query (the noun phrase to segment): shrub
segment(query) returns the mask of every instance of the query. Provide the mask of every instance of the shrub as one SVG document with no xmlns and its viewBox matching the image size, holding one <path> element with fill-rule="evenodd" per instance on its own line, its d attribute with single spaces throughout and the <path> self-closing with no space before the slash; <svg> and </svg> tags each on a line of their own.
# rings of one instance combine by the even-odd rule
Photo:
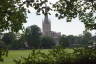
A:
<svg viewBox="0 0 96 64">
<path fill-rule="evenodd" d="M 7 56 L 8 55 L 8 51 L 3 41 L 0 40 L 0 63 L 2 61 L 3 62 L 4 61 L 3 56 Z"/>
<path fill-rule="evenodd" d="M 65 52 L 65 50 L 64 49 L 59 47 L 60 48 L 55 48 L 51 50 L 50 49 L 48 53 L 45 53 L 40 50 L 32 50 L 32 52 L 29 56 L 25 58 L 26 57 L 22 57 L 22 59 L 14 60 L 16 64 L 95 64 L 96 62 L 96 50 L 90 49 L 80 48 L 76 48 L 72 49 L 75 51 L 73 53 L 69 53 Z"/>
</svg>

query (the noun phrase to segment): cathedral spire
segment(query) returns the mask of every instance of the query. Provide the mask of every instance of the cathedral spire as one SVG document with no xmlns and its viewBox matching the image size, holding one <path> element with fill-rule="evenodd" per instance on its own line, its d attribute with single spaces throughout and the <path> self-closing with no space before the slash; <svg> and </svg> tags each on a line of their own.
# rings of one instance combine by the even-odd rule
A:
<svg viewBox="0 0 96 64">
<path fill-rule="evenodd" d="M 49 22 L 50 24 L 50 22 L 48 18 L 48 14 L 49 8 L 45 2 L 45 12 L 44 17 L 45 15 L 44 22 L 48 24 Z"/>
<path fill-rule="evenodd" d="M 48 10 L 49 12 L 48 8 L 49 8 L 45 2 L 45 15 L 48 15 Z"/>
<path fill-rule="evenodd" d="M 42 29 L 43 27 L 43 35 L 48 36 L 50 36 L 51 27 L 51 23 L 48 18 L 48 14 L 49 8 L 46 3 L 45 6 L 45 12 L 44 16 L 45 18 L 44 19 Z"/>
</svg>

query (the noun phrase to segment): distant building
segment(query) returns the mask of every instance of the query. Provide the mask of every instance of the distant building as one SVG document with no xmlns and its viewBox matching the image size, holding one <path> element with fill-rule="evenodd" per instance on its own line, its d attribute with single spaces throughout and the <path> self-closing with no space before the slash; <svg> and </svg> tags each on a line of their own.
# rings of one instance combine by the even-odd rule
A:
<svg viewBox="0 0 96 64">
<path fill-rule="evenodd" d="M 46 14 L 43 22 L 42 21 L 42 26 L 43 32 L 41 33 L 45 36 L 48 36 L 53 38 L 56 43 L 57 46 L 59 43 L 59 39 L 61 35 L 60 31 L 59 33 L 58 33 L 54 31 L 51 31 L 51 22 L 48 17 L 48 14 Z M 44 10 L 46 11 L 48 10 Z M 46 8 L 47 8 L 47 7 L 46 6 Z M 46 12 L 46 13 L 47 13 L 48 12 Z"/>
</svg>

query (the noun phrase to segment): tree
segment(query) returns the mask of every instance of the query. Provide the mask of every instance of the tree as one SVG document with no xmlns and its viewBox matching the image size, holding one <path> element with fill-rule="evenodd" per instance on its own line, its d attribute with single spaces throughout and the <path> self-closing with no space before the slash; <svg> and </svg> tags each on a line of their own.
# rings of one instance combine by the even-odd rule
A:
<svg viewBox="0 0 96 64">
<path fill-rule="evenodd" d="M 42 36 L 41 39 L 41 48 L 48 49 L 49 49 L 55 46 L 55 42 L 54 42 L 53 38 L 46 36 Z"/>
<path fill-rule="evenodd" d="M 44 1 L 40 0 L 39 3 L 38 2 L 38 0 L 26 0 L 23 2 L 20 0 L 0 0 L 0 32 L 2 32 L 6 30 L 13 31 L 13 32 L 17 32 L 21 29 L 23 28 L 23 23 L 27 22 L 26 21 L 26 16 L 27 14 L 26 13 L 27 11 L 25 7 L 24 6 L 25 3 L 28 8 L 29 5 L 36 9 L 38 8 L 38 4 L 39 4 L 39 7 L 43 5 L 46 1 Z M 0 60 L 3 52 L 4 54 L 4 51 L 2 50 L 0 50 Z"/>
<path fill-rule="evenodd" d="M 8 51 L 4 42 L 0 39 L 0 62 L 3 61 L 4 61 L 3 56 L 7 56 L 8 55 Z"/>
<path fill-rule="evenodd" d="M 44 11 L 44 10 L 46 7 L 42 7 L 42 5 L 46 2 L 48 1 L 46 0 L 26 0 L 23 2 L 20 0 L 1 0 L 0 3 L 0 31 L 8 30 L 17 32 L 21 29 L 22 29 L 23 22 L 24 24 L 26 21 L 26 11 L 23 4 L 26 4 L 27 7 L 31 6 L 37 10 L 37 12 L 38 14 L 41 10 L 43 14 L 45 14 Z M 58 18 L 62 18 L 66 17 L 67 19 L 67 21 L 71 21 L 73 19 L 71 18 L 76 18 L 78 16 L 81 21 L 82 22 L 84 23 L 86 28 L 91 29 L 96 29 L 96 24 L 95 22 L 96 16 L 93 14 L 96 13 L 96 5 L 95 0 L 81 0 L 83 1 L 79 0 L 58 0 L 60 1 L 56 2 L 56 4 L 53 4 L 54 9 L 58 12 L 56 15 Z M 51 9 L 47 7 L 49 9 L 47 10 Z"/>
<path fill-rule="evenodd" d="M 1 0 L 0 3 L 0 21 L 1 19 L 0 24 L 0 31 L 9 30 L 17 32 L 20 28 L 21 30 L 24 22 L 25 24 L 26 20 L 26 12 L 29 10 L 27 10 L 30 7 L 32 7 L 37 10 L 37 14 L 41 14 L 40 13 L 41 10 L 43 14 L 46 14 L 44 9 L 47 8 L 42 5 L 49 1 L 45 0 L 23 0 L 25 1 L 17 0 Z M 66 16 L 67 20 L 67 21 L 71 21 L 72 19 L 77 17 L 78 16 L 81 21 L 82 22 L 86 25 L 84 26 L 90 29 L 95 29 L 96 27 L 95 28 L 96 23 L 94 22 L 96 17 L 95 17 L 96 5 L 95 0 L 81 0 L 83 1 L 79 0 L 60 0 L 58 1 L 54 4 L 50 3 L 53 5 L 53 8 L 51 8 L 59 13 L 56 13 L 56 15 L 59 19 L 61 18 L 65 18 Z M 52 10 L 49 8 L 51 7 L 46 7 L 48 8 L 48 11 Z M 28 7 L 27 9 L 24 6 L 25 4 L 27 8 Z"/>
<path fill-rule="evenodd" d="M 54 10 L 57 12 L 56 15 L 56 17 L 60 18 L 58 19 L 66 18 L 67 20 L 67 22 L 69 22 L 73 19 L 77 17 L 82 21 L 80 22 L 83 22 L 84 23 L 86 28 L 89 29 L 96 29 L 96 22 L 95 21 L 96 17 L 95 13 L 96 15 L 96 4 L 95 0 L 60 0 L 54 4 L 53 5 Z"/>
<path fill-rule="evenodd" d="M 60 42 L 60 45 L 64 47 L 78 47 L 79 46 L 80 47 L 83 41 L 83 36 L 75 36 L 71 35 L 67 36 L 66 35 L 62 35 L 59 42 Z M 84 43 L 84 45 L 85 45 L 85 44 Z"/>
<path fill-rule="evenodd" d="M 60 41 L 59 41 L 61 46 L 66 47 L 70 46 L 69 45 L 68 39 L 67 36 L 63 35 L 60 37 Z"/>
<path fill-rule="evenodd" d="M 8 47 L 10 49 L 12 49 L 13 45 L 15 44 L 16 38 L 15 34 L 12 32 L 8 32 L 10 33 L 5 33 L 2 39 Z"/>
<path fill-rule="evenodd" d="M 0 41 L 0 48 L 6 48 L 6 44 L 1 40 Z"/>
<path fill-rule="evenodd" d="M 26 9 L 25 11 L 24 7 L 20 6 L 21 2 L 21 0 L 1 0 L 0 3 L 0 31 L 3 31 L 8 30 L 17 32 L 18 30 L 22 29 L 23 23 L 27 22 L 26 21 Z"/>
<path fill-rule="evenodd" d="M 40 41 L 41 33 L 40 28 L 36 25 L 31 25 L 33 26 L 29 26 L 27 29 L 26 27 L 25 36 L 27 43 L 28 41 L 28 46 L 31 48 L 39 48 L 40 46 Z"/>
<path fill-rule="evenodd" d="M 86 31 L 85 30 L 82 38 L 84 38 L 82 40 L 82 44 L 88 46 L 88 44 L 92 43 L 91 39 L 92 41 L 92 37 L 91 33 L 90 33 Z"/>
<path fill-rule="evenodd" d="M 37 13 L 38 15 L 41 10 L 43 14 L 44 12 L 44 10 L 42 10 L 46 7 L 43 7 L 43 3 L 44 4 L 48 1 L 46 0 L 1 0 L 0 3 L 0 31 L 3 31 L 8 30 L 18 32 L 19 30 L 23 28 L 23 23 L 27 22 L 26 21 L 27 16 L 26 12 L 31 12 L 27 9 L 30 7 L 35 8 L 33 9 L 37 10 Z"/>
<path fill-rule="evenodd" d="M 24 24 L 26 21 L 26 13 L 24 7 L 20 7 L 19 4 L 20 4 L 20 0 L 0 0 L 0 32 L 2 32 L 6 30 L 15 31 L 16 32 L 20 30 L 21 29 L 22 29 L 23 22 Z M 3 51 L 7 49 L 4 48 L 0 48 L 0 60 L 2 56 L 3 55 L 5 55 L 1 53 L 5 53 L 5 51 Z"/>
<path fill-rule="evenodd" d="M 25 34 L 21 34 L 20 38 L 18 40 L 18 45 L 19 43 L 18 48 L 21 49 L 27 49 L 28 47 L 28 45 L 25 38 L 26 38 Z"/>
<path fill-rule="evenodd" d="M 86 28 L 89 29 L 96 29 L 96 25 L 95 18 L 96 20 L 96 15 L 94 15 L 96 12 L 96 5 L 95 0 L 60 0 L 55 3 L 56 4 L 50 3 L 50 5 L 54 6 L 52 8 L 44 6 L 45 3 L 49 1 L 47 0 L 26 0 L 22 3 L 24 4 L 28 7 L 33 7 L 36 11 L 37 9 L 37 15 L 40 15 L 41 10 L 44 15 L 47 14 L 50 14 L 49 11 L 52 10 L 56 11 L 56 15 L 55 13 L 56 17 L 60 18 L 58 19 L 66 18 L 67 22 L 69 22 L 73 19 L 77 17 L 80 19 L 78 20 L 82 20 L 80 21 L 84 23 Z M 45 11 L 45 7 L 47 9 L 47 13 Z"/>
</svg>

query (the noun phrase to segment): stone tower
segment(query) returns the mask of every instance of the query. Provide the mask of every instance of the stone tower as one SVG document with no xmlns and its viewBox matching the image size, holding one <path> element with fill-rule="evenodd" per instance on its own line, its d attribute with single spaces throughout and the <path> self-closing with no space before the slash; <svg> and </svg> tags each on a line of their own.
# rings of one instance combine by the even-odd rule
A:
<svg viewBox="0 0 96 64">
<path fill-rule="evenodd" d="M 55 43 L 57 44 L 55 45 L 59 45 L 59 39 L 61 36 L 61 32 L 58 32 L 58 33 L 54 31 L 51 31 L 51 22 L 48 18 L 48 14 L 49 8 L 45 3 L 45 10 L 44 19 L 42 23 L 42 32 L 43 30 L 42 35 L 44 36 L 48 36 L 53 38 Z"/>
<path fill-rule="evenodd" d="M 48 12 L 47 8 L 48 8 L 46 4 L 45 13 L 44 17 L 45 16 L 43 23 L 42 22 L 43 34 L 45 36 L 51 36 L 51 23 L 49 19 L 48 18 Z"/>
</svg>

